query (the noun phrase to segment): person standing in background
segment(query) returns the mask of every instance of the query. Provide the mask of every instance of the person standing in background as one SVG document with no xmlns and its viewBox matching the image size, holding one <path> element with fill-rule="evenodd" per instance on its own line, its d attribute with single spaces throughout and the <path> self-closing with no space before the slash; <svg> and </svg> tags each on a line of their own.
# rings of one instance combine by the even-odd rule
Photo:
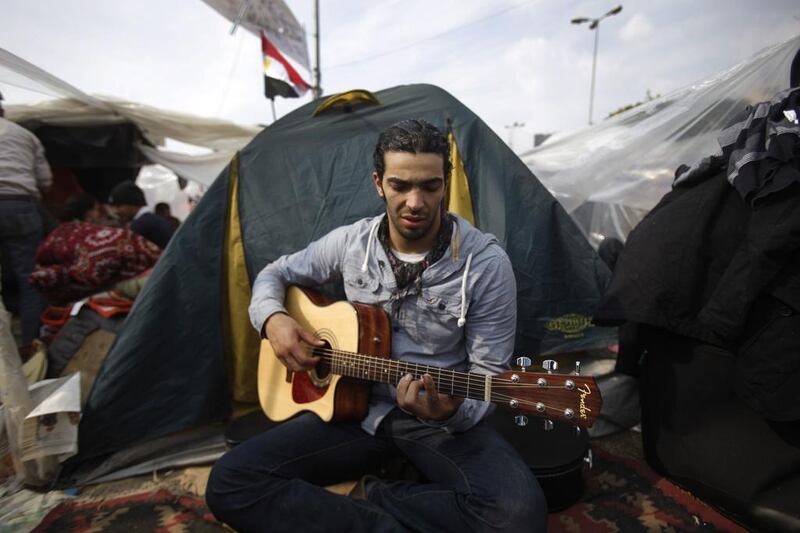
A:
<svg viewBox="0 0 800 533">
<path fill-rule="evenodd" d="M 0 94 L 0 248 L 6 264 L 12 271 L 19 286 L 20 301 L 19 308 L 22 330 L 23 358 L 25 350 L 38 335 L 40 316 L 45 304 L 43 297 L 28 283 L 28 278 L 34 268 L 36 250 L 43 237 L 43 222 L 37 205 L 42 194 L 50 188 L 52 181 L 52 173 L 45 156 L 44 148 L 36 136 L 26 129 L 6 119 Z"/>
</svg>

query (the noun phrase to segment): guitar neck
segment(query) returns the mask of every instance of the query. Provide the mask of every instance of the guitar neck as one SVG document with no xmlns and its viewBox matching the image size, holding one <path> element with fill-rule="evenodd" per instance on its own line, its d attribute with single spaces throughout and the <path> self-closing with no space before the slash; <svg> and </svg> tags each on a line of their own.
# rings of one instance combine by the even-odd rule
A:
<svg viewBox="0 0 800 533">
<path fill-rule="evenodd" d="M 331 355 L 328 350 L 313 350 L 326 360 L 331 372 L 340 375 L 359 379 L 396 385 L 406 374 L 411 374 L 414 379 L 420 379 L 422 375 L 427 373 L 432 377 L 438 392 L 455 397 L 476 399 L 484 401 L 492 401 L 491 394 L 491 376 L 467 372 L 463 372 L 422 364 L 388 359 L 367 355 L 345 352 L 335 352 Z"/>
</svg>

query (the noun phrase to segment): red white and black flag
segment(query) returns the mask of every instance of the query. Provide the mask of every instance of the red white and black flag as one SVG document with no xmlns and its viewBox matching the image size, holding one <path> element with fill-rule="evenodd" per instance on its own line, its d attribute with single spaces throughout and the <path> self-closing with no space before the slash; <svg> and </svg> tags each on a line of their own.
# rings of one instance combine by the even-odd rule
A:
<svg viewBox="0 0 800 533">
<path fill-rule="evenodd" d="M 273 100 L 275 96 L 292 97 L 298 97 L 303 95 L 310 87 L 293 66 L 267 38 L 262 30 L 261 35 L 265 83 L 265 96 Z"/>
</svg>

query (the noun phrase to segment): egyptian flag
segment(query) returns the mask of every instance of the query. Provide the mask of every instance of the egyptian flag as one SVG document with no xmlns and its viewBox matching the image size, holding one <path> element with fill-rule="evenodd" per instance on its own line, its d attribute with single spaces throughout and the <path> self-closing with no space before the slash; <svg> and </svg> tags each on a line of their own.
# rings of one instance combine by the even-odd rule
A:
<svg viewBox="0 0 800 533">
<path fill-rule="evenodd" d="M 261 35 L 265 82 L 265 96 L 273 100 L 275 96 L 292 97 L 300 97 L 311 87 L 302 78 L 294 68 L 268 39 L 262 30 Z"/>
</svg>

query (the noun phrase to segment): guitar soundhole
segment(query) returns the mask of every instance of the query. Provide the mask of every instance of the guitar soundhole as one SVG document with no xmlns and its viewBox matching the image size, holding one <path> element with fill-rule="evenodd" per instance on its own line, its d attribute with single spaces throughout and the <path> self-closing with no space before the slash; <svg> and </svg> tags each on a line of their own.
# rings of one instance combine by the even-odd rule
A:
<svg viewBox="0 0 800 533">
<path fill-rule="evenodd" d="M 316 354 L 322 356 L 315 367 L 310 371 L 308 373 L 310 380 L 316 387 L 323 388 L 330 384 L 331 376 L 330 358 L 325 356 L 325 354 L 329 354 L 331 350 L 331 346 L 327 340 L 322 339 L 325 345 L 314 350 L 321 352 Z"/>
</svg>

